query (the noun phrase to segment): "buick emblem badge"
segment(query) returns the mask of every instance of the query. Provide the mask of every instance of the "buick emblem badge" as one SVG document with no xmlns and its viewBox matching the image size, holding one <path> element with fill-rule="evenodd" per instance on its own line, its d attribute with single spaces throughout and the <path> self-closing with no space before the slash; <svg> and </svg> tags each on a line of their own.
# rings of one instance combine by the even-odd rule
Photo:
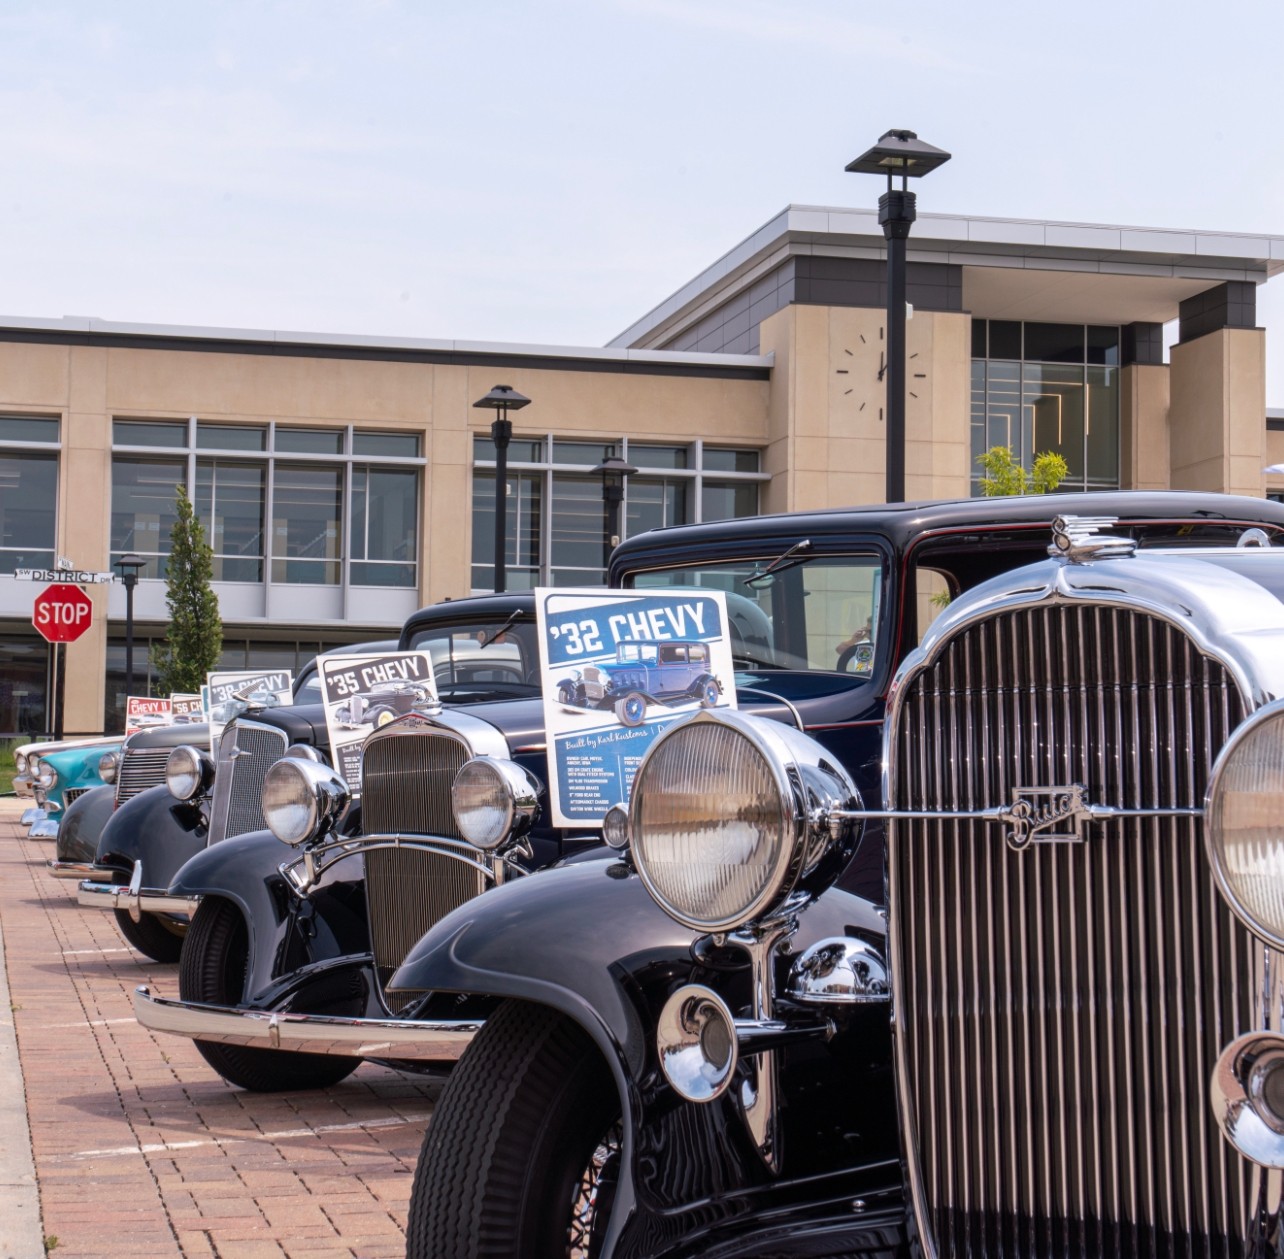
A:
<svg viewBox="0 0 1284 1259">
<path fill-rule="evenodd" d="M 1013 802 L 1001 815 L 1001 820 L 1009 826 L 1005 836 L 1008 846 L 1015 851 L 1024 851 L 1033 843 L 1084 843 L 1083 822 L 1090 819 L 1091 811 L 1084 798 L 1084 788 L 1079 785 L 1049 787 L 1019 787 L 1014 789 Z"/>
</svg>

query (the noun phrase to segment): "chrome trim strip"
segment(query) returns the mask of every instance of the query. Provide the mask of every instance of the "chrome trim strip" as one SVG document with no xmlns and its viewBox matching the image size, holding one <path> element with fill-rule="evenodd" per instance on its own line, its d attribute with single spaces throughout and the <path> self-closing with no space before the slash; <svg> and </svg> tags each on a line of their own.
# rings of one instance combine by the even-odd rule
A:
<svg viewBox="0 0 1284 1259">
<path fill-rule="evenodd" d="M 79 884 L 77 891 L 77 903 L 82 907 L 111 911 L 119 910 L 128 913 L 137 920 L 137 915 L 143 913 L 193 916 L 202 900 L 199 896 L 188 897 L 170 896 L 163 892 L 146 889 L 131 890 L 128 885 L 108 884 L 86 879 Z"/>
<path fill-rule="evenodd" d="M 425 1061 L 455 1061 L 460 1057 L 482 1025 L 482 1020 L 401 1021 L 394 1019 L 362 1019 L 250 1010 L 178 1001 L 153 996 L 145 985 L 134 989 L 134 1013 L 140 1025 L 155 1031 L 223 1044 L 338 1056 Z"/>
<path fill-rule="evenodd" d="M 54 878 L 68 880 L 84 880 L 99 872 L 93 863 L 65 861 L 51 858 L 46 863 L 48 871 Z"/>
</svg>

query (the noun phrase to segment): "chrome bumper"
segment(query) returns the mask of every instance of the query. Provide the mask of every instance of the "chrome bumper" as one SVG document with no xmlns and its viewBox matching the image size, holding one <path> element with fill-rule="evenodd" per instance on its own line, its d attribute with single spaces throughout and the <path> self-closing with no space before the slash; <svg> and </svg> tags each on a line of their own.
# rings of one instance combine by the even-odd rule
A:
<svg viewBox="0 0 1284 1259">
<path fill-rule="evenodd" d="M 54 878 L 68 880 L 74 879 L 81 880 L 90 879 L 98 872 L 93 863 L 66 861 L 51 858 L 46 861 L 48 870 Z"/>
<path fill-rule="evenodd" d="M 134 992 L 134 1008 L 137 1021 L 148 1029 L 221 1044 L 348 1057 L 451 1062 L 459 1058 L 482 1025 L 481 1020 L 438 1020 L 426 1023 L 392 1019 L 368 1019 L 257 1011 L 171 1000 L 153 996 L 145 985 Z"/>
<path fill-rule="evenodd" d="M 161 914 L 194 915 L 200 903 L 200 897 L 170 896 L 165 891 L 142 888 L 142 862 L 136 862 L 128 885 L 98 882 L 87 878 L 77 888 L 77 903 L 83 907 L 127 912 L 134 922 L 139 922 L 142 913 Z"/>
</svg>

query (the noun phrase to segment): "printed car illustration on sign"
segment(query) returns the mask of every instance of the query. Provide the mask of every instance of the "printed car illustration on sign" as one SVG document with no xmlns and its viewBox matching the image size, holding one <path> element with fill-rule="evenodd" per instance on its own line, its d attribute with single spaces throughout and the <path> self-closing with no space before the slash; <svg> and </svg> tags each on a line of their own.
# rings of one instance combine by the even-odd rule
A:
<svg viewBox="0 0 1284 1259">
<path fill-rule="evenodd" d="M 716 704 L 724 686 L 709 670 L 709 644 L 698 641 L 666 641 L 622 640 L 617 646 L 617 661 L 583 667 L 558 685 L 559 701 L 569 707 L 592 709 L 613 709 L 621 724 L 632 727 L 642 724 L 648 703 L 672 705 L 693 699 L 706 708 Z"/>
</svg>

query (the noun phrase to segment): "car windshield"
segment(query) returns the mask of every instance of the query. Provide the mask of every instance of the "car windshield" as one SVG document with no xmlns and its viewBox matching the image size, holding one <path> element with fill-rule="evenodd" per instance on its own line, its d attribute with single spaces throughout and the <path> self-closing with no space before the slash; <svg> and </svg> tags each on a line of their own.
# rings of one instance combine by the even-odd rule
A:
<svg viewBox="0 0 1284 1259">
<path fill-rule="evenodd" d="M 723 590 L 726 596 L 733 655 L 738 668 L 772 668 L 813 671 L 842 671 L 861 678 L 873 673 L 882 644 L 878 641 L 883 581 L 882 557 L 873 553 L 791 558 L 768 573 L 780 551 L 757 558 L 651 570 L 634 574 L 629 583 L 636 589 L 696 587 Z"/>
<path fill-rule="evenodd" d="M 483 621 L 424 627 L 413 636 L 408 648 L 428 652 L 432 660 L 438 693 L 446 699 L 467 691 L 470 696 L 513 697 L 538 694 L 539 662 L 533 620 L 523 618 L 497 632 L 505 622 Z"/>
</svg>

